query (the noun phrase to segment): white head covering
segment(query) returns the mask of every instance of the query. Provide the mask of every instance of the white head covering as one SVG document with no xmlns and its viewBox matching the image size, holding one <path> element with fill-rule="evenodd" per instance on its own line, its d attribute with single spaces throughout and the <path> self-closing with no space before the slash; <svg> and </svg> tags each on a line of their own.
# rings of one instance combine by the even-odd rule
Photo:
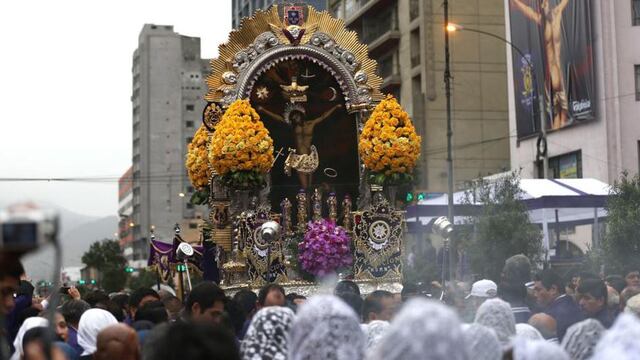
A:
<svg viewBox="0 0 640 360">
<path fill-rule="evenodd" d="M 618 317 L 612 327 L 606 331 L 596 346 L 592 360 L 626 360 L 637 359 L 640 351 L 640 319 L 630 314 L 622 313 Z"/>
<path fill-rule="evenodd" d="M 360 360 L 364 358 L 365 336 L 360 327 L 358 318 L 352 308 L 337 297 L 332 295 L 319 295 L 311 298 L 301 306 L 289 332 L 289 360 L 313 360 L 317 359 L 352 360 Z"/>
<path fill-rule="evenodd" d="M 499 299 L 488 299 L 479 308 L 476 314 L 474 322 L 488 327 L 494 330 L 502 346 L 504 347 L 508 346 L 512 338 L 516 335 L 515 320 L 512 310 L 509 304 Z"/>
<path fill-rule="evenodd" d="M 366 345 L 368 350 L 376 345 L 386 333 L 390 326 L 389 322 L 380 320 L 374 320 L 369 323 L 366 327 L 366 331 L 365 332 L 367 339 Z"/>
<path fill-rule="evenodd" d="M 514 340 L 513 355 L 514 360 L 536 360 L 540 359 L 549 360 L 571 360 L 567 354 L 559 345 L 542 340 L 529 340 L 525 338 L 518 337 L 518 338 Z"/>
<path fill-rule="evenodd" d="M 562 346 L 573 360 L 588 360 L 593 354 L 594 349 L 597 343 L 605 331 L 605 329 L 598 320 L 588 319 L 577 323 L 569 327 L 562 341 Z"/>
<path fill-rule="evenodd" d="M 529 340 L 544 340 L 544 338 L 538 330 L 534 327 L 528 324 L 524 323 L 519 323 L 515 325 L 516 327 L 516 335 L 520 337 L 523 337 Z"/>
<path fill-rule="evenodd" d="M 474 360 L 501 360 L 503 355 L 502 351 L 502 347 L 494 331 L 491 329 L 482 325 L 473 323 L 475 324 L 463 324 L 462 328 L 463 330 L 464 339 L 468 346 L 469 354 L 472 354 Z"/>
<path fill-rule="evenodd" d="M 624 310 L 624 311 L 628 313 L 635 314 L 636 316 L 640 316 L 640 294 L 639 294 L 632 297 L 626 302 L 626 306 Z"/>
<path fill-rule="evenodd" d="M 83 313 L 80 319 L 78 327 L 78 343 L 84 350 L 81 356 L 95 354 L 97 337 L 100 331 L 109 326 L 118 323 L 115 317 L 110 313 L 101 309 L 89 309 Z"/>
<path fill-rule="evenodd" d="M 401 360 L 408 359 L 439 360 L 443 359 L 454 360 L 464 360 L 468 359 L 467 347 L 464 341 L 459 319 L 453 310 L 438 302 L 419 298 L 415 298 L 408 302 L 392 322 L 388 330 L 374 350 L 370 358 L 374 360 Z"/>
<path fill-rule="evenodd" d="M 25 319 L 18 331 L 13 343 L 15 350 L 12 356 L 11 355 L 11 360 L 16 360 L 21 358 L 24 353 L 23 344 L 23 338 L 26 332 L 34 328 L 39 327 L 48 327 L 48 323 L 47 319 L 40 317 L 30 317 Z"/>
<path fill-rule="evenodd" d="M 272 307 L 266 307 L 257 312 L 252 319 L 240 349 L 242 359 L 247 360 L 257 360 L 261 359 L 270 360 L 283 360 L 287 358 L 288 347 L 287 336 L 295 316 L 292 310 L 285 307 L 274 306 Z"/>
</svg>

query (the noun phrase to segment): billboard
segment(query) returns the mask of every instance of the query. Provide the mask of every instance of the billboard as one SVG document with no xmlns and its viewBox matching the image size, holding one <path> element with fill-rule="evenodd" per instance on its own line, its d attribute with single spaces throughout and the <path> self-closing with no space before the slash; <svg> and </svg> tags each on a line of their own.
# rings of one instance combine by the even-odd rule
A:
<svg viewBox="0 0 640 360">
<path fill-rule="evenodd" d="M 547 130 L 555 130 L 594 119 L 595 113 L 595 79 L 592 47 L 593 43 L 591 21 L 591 0 L 509 0 L 511 42 L 519 51 L 512 51 L 516 114 L 517 134 L 519 138 L 529 136 L 540 131 L 540 108 L 539 99 L 543 101 L 544 122 Z"/>
</svg>

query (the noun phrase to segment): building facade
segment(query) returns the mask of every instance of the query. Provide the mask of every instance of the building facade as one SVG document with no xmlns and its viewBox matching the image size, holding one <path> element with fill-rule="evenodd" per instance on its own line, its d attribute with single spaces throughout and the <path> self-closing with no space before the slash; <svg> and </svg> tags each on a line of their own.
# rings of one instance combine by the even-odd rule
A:
<svg viewBox="0 0 640 360">
<path fill-rule="evenodd" d="M 185 157 L 187 146 L 201 122 L 201 116 L 205 103 L 202 98 L 206 92 L 205 79 L 209 61 L 200 58 L 200 38 L 181 35 L 175 32 L 172 26 L 145 24 L 139 36 L 139 45 L 133 55 L 132 131 L 133 135 L 132 173 L 133 177 L 131 227 L 133 237 L 128 258 L 132 261 L 142 261 L 148 257 L 148 240 L 153 229 L 157 239 L 168 242 L 172 240 L 175 223 L 185 225 L 201 217 L 201 209 L 197 209 L 188 201 L 193 191 L 188 179 L 185 167 Z"/>
<path fill-rule="evenodd" d="M 640 166 L 640 49 L 637 42 L 640 37 L 640 0 L 623 0 L 615 1 L 593 0 L 591 4 L 593 44 L 593 56 L 595 75 L 595 118 L 587 122 L 547 133 L 547 145 L 549 160 L 549 177 L 562 178 L 570 177 L 583 178 L 593 178 L 611 184 L 626 170 L 631 174 L 638 173 Z M 522 169 L 522 177 L 543 177 L 542 167 L 536 160 L 537 149 L 535 137 L 517 140 L 514 136 L 511 140 L 511 165 L 513 169 Z M 515 133 L 516 123 L 514 108 L 515 102 L 513 83 L 513 72 L 509 66 L 509 77 L 510 127 Z M 505 0 L 504 5 L 508 9 L 509 1 Z"/>
<path fill-rule="evenodd" d="M 444 72 L 444 31 L 442 2 L 433 0 L 328 0 L 328 9 L 334 16 L 344 19 L 348 28 L 357 32 L 361 41 L 368 44 L 370 56 L 378 61 L 378 73 L 384 79 L 382 91 L 396 96 L 411 117 L 422 140 L 422 152 L 419 165 L 420 189 L 430 192 L 445 192 L 447 188 L 447 165 L 446 106 L 443 76 Z M 510 166 L 509 147 L 507 91 L 507 74 L 504 42 L 469 31 L 460 31 L 450 35 L 452 83 L 453 152 L 454 182 L 456 188 L 463 188 L 468 180 L 507 170 Z M 450 1 L 450 21 L 466 27 L 504 36 L 504 7 L 501 0 Z"/>
<path fill-rule="evenodd" d="M 232 28 L 239 28 L 242 18 L 251 16 L 256 10 L 260 9 L 267 10 L 271 5 L 283 3 L 282 1 L 276 0 L 232 0 Z M 303 1 L 297 1 L 294 3 L 304 3 L 314 7 L 317 10 L 326 10 L 326 0 L 305 0 Z M 291 1 L 286 3 L 292 3 Z"/>
<path fill-rule="evenodd" d="M 125 257 L 130 262 L 134 261 L 133 256 L 133 230 L 132 226 L 133 222 L 132 216 L 133 210 L 133 167 L 130 167 L 120 178 L 118 182 L 118 198 L 119 202 L 118 211 L 119 220 L 118 225 L 118 241 Z"/>
</svg>

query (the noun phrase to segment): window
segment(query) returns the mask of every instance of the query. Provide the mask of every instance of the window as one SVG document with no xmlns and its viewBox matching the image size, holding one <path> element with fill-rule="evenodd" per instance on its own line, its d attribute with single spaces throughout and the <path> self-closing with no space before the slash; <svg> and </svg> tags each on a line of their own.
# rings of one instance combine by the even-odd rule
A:
<svg viewBox="0 0 640 360">
<path fill-rule="evenodd" d="M 189 137 L 186 139 L 187 143 L 187 144 L 191 143 L 193 139 L 193 137 Z"/>
<path fill-rule="evenodd" d="M 640 26 L 640 0 L 632 0 L 632 25 L 635 26 Z"/>
<path fill-rule="evenodd" d="M 376 40 L 386 33 L 394 30 L 398 30 L 396 11 L 395 4 L 394 4 L 381 10 L 374 15 L 362 17 L 362 41 L 368 44 Z"/>
<path fill-rule="evenodd" d="M 194 207 L 192 203 L 188 202 L 187 201 L 186 208 L 189 209 L 193 209 L 193 207 Z"/>
<path fill-rule="evenodd" d="M 412 68 L 420 65 L 421 60 L 420 57 L 420 29 L 418 28 L 411 32 L 410 40 L 411 54 L 411 64 Z"/>
<path fill-rule="evenodd" d="M 550 178 L 583 178 L 582 169 L 581 151 L 579 150 L 574 152 L 550 158 L 549 159 L 549 174 Z M 539 178 L 543 178 L 543 162 L 541 159 L 537 164 Z"/>
<path fill-rule="evenodd" d="M 193 128 L 194 124 L 194 121 L 186 121 L 186 127 L 189 128 Z"/>
<path fill-rule="evenodd" d="M 636 97 L 636 101 L 640 101 L 640 65 L 635 65 L 635 85 Z"/>
<path fill-rule="evenodd" d="M 186 110 L 189 111 L 194 111 L 195 108 L 193 104 L 189 104 L 187 105 L 186 106 Z"/>
<path fill-rule="evenodd" d="M 197 223 L 189 223 L 189 229 L 197 229 L 198 225 Z"/>
<path fill-rule="evenodd" d="M 420 6 L 419 5 L 420 1 L 418 0 L 410 0 L 410 20 L 412 21 L 417 18 L 420 14 L 419 9 Z"/>
</svg>

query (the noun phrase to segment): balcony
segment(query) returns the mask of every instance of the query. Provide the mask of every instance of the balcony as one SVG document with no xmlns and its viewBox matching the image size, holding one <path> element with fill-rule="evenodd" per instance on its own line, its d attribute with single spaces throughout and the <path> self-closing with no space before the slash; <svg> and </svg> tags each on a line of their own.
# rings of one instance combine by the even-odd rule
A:
<svg viewBox="0 0 640 360">
<path fill-rule="evenodd" d="M 357 20 L 361 18 L 365 15 L 368 17 L 380 13 L 382 9 L 390 4 L 396 5 L 396 0 L 343 0 L 346 1 L 345 12 L 345 23 L 349 28 Z"/>
<path fill-rule="evenodd" d="M 372 41 L 368 42 L 368 49 L 371 56 L 374 56 L 378 54 L 381 54 L 398 45 L 400 40 L 400 32 L 397 30 L 388 30 L 380 35 Z"/>
</svg>

